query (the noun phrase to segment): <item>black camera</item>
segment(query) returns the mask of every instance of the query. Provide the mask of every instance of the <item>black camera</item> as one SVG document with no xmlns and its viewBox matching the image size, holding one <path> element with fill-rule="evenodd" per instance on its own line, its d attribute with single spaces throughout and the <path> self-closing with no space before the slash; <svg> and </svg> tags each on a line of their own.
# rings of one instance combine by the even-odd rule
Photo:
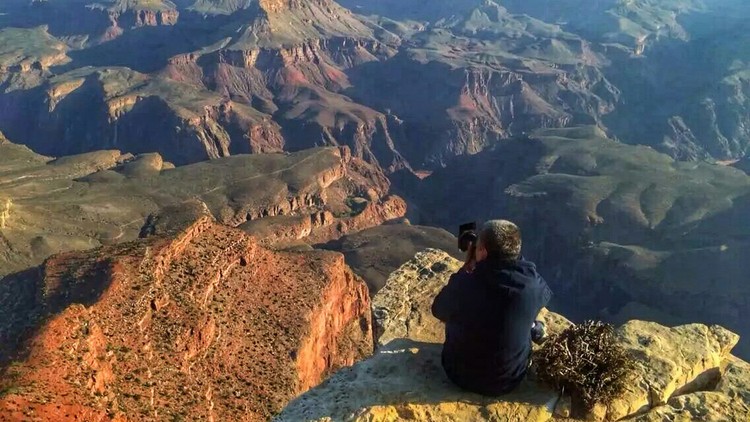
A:
<svg viewBox="0 0 750 422">
<path fill-rule="evenodd" d="M 474 247 L 476 243 L 478 237 L 476 231 L 476 222 L 470 222 L 459 226 L 458 243 L 458 247 L 461 252 L 465 252 L 469 250 L 469 248 Z"/>
</svg>

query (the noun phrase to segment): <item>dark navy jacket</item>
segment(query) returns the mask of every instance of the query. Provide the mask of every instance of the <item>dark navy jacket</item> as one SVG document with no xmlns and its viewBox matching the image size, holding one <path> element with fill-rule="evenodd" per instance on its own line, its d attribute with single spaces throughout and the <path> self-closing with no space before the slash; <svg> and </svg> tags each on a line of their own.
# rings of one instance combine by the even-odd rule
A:
<svg viewBox="0 0 750 422">
<path fill-rule="evenodd" d="M 451 277 L 448 283 L 436 297 L 432 306 L 432 314 L 446 324 L 446 339 L 443 350 L 442 363 L 449 378 L 461 388 L 484 395 L 495 396 L 507 393 L 516 388 L 526 374 L 531 352 L 531 327 L 540 310 L 549 302 L 552 292 L 537 271 L 534 264 L 522 258 L 515 262 L 488 259 L 477 263 L 475 270 L 470 273 L 462 269 Z"/>
</svg>

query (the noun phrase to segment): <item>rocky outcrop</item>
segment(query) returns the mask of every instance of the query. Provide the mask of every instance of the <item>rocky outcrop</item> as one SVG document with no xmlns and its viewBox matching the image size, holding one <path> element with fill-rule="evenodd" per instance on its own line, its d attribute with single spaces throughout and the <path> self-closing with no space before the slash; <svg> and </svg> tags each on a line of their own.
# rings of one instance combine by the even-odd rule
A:
<svg viewBox="0 0 750 422">
<path fill-rule="evenodd" d="M 322 224 L 318 227 L 314 229 L 308 239 L 310 242 L 319 243 L 338 238 L 346 233 L 355 232 L 381 224 L 388 221 L 404 217 L 406 213 L 407 205 L 403 199 L 395 195 L 391 195 L 379 201 L 367 203 L 362 211 L 351 217 L 345 218 L 341 218 L 334 224 Z"/>
<path fill-rule="evenodd" d="M 178 21 L 179 13 L 177 10 L 134 10 L 130 12 L 135 17 L 133 26 L 137 27 L 144 26 L 175 25 Z"/>
<path fill-rule="evenodd" d="M 0 230 L 6 227 L 7 222 L 10 218 L 12 202 L 12 199 L 0 199 Z"/>
<path fill-rule="evenodd" d="M 404 338 L 421 342 L 444 342 L 444 328 L 431 314 L 432 300 L 447 283 L 450 276 L 461 268 L 461 262 L 441 250 L 429 249 L 418 254 L 395 271 L 389 276 L 384 286 L 373 298 L 374 331 L 377 345 L 382 346 L 394 340 Z"/>
<path fill-rule="evenodd" d="M 196 87 L 178 82 L 151 78 L 147 75 L 124 68 L 76 70 L 58 77 L 24 97 L 8 96 L 0 98 L 0 125 L 9 126 L 8 137 L 22 141 L 37 152 L 55 156 L 75 154 L 109 147 L 118 148 L 130 153 L 157 152 L 169 161 L 179 165 L 241 153 L 279 152 L 284 148 L 284 140 L 279 126 L 266 116 L 246 105 L 238 104 Z M 59 141 L 51 144 L 45 140 L 55 136 Z M 86 110 L 86 118 L 81 118 L 81 110 Z M 38 127 L 31 122 L 45 122 Z"/>
<path fill-rule="evenodd" d="M 0 201 L 12 200 L 10 225 L 5 208 L 6 224 L 0 237 L 0 276 L 39 264 L 51 254 L 72 250 L 79 250 L 126 241 L 167 231 L 174 222 L 190 222 L 195 216 L 212 215 L 225 225 L 243 228 L 257 236 L 264 245 L 300 240 L 326 242 L 352 230 L 360 230 L 404 215 L 407 207 L 402 199 L 389 193 L 390 186 L 382 171 L 351 156 L 347 148 L 322 148 L 290 153 L 240 155 L 176 168 L 157 154 L 131 155 L 112 150 L 53 159 L 35 154 L 25 147 L 7 143 L 0 146 Z"/>
<path fill-rule="evenodd" d="M 110 25 L 98 39 L 99 42 L 108 42 L 122 35 L 125 31 L 138 28 L 152 26 L 174 26 L 178 21 L 180 13 L 171 2 L 167 1 L 158 0 L 150 5 L 146 4 L 143 8 L 139 2 L 120 2 L 108 8 L 103 7 L 95 8 L 97 7 L 90 8 L 104 14 L 105 13 Z"/>
<path fill-rule="evenodd" d="M 44 26 L 34 28 L 0 28 L 0 44 L 5 46 L 0 52 L 0 81 L 4 86 L 2 90 L 7 89 L 7 85 L 33 86 L 38 83 L 34 78 L 41 78 L 48 75 L 49 68 L 56 65 L 63 65 L 71 61 L 67 54 L 69 47 L 48 33 L 48 28 Z"/>
<path fill-rule="evenodd" d="M 473 420 L 546 421 L 569 417 L 569 402 L 557 392 L 540 385 L 532 373 L 515 392 L 497 399 L 479 396 L 460 391 L 445 376 L 440 365 L 440 351 L 444 328 L 430 313 L 430 306 L 435 294 L 444 286 L 450 274 L 461 266 L 460 262 L 439 250 L 426 250 L 392 274 L 385 286 L 372 300 L 379 349 L 372 358 L 340 371 L 324 383 L 293 401 L 275 420 L 279 421 L 324 420 L 370 421 L 375 420 L 427 420 L 436 421 Z M 636 380 L 626 394 L 607 409 L 600 409 L 599 419 L 653 421 L 674 417 L 707 420 L 746 420 L 750 410 L 750 403 L 743 390 L 749 381 L 748 364 L 730 355 L 731 349 L 737 341 L 737 336 L 720 327 L 694 324 L 669 328 L 651 322 L 631 321 L 617 329 L 618 340 L 638 362 Z M 541 316 L 553 334 L 571 324 L 564 317 L 544 310 Z"/>
<path fill-rule="evenodd" d="M 434 248 L 449 251 L 456 251 L 454 257 L 460 257 L 460 253 L 457 249 L 456 238 L 450 233 L 444 230 L 432 227 L 413 225 L 408 220 L 377 226 L 345 235 L 338 239 L 321 246 L 327 249 L 343 252 L 347 263 L 352 269 L 356 273 L 364 279 L 373 295 L 381 289 L 390 275 L 418 252 L 428 248 Z"/>
<path fill-rule="evenodd" d="M 20 420 L 30 415 L 46 420 L 156 420 L 201 417 L 211 420 L 266 420 L 294 396 L 319 383 L 329 372 L 368 356 L 372 350 L 369 298 L 365 284 L 345 266 L 342 255 L 328 252 L 300 253 L 271 252 L 259 246 L 252 238 L 235 229 L 226 228 L 205 217 L 175 233 L 83 253 L 54 256 L 43 265 L 36 279 L 17 280 L 36 287 L 27 294 L 5 294 L 21 284 L 2 283 L 0 334 L 5 375 L 0 383 L 0 419 Z M 19 350 L 7 350 L 23 332 L 28 338 Z M 7 367 L 9 357 L 16 361 Z"/>
<path fill-rule="evenodd" d="M 249 233 L 260 238 L 263 244 L 275 246 L 282 246 L 301 239 L 310 244 L 320 243 L 339 238 L 343 235 L 381 224 L 404 216 L 406 212 L 406 203 L 399 197 L 395 195 L 371 202 L 367 202 L 363 210 L 359 211 L 352 211 L 355 215 L 335 215 L 328 210 L 316 211 L 316 209 L 326 208 L 324 202 L 319 203 L 317 207 L 310 207 L 305 211 L 297 211 L 289 215 L 280 214 L 276 216 L 249 221 L 238 226 Z"/>
<path fill-rule="evenodd" d="M 180 13 L 172 2 L 168 0 L 151 0 L 144 2 L 129 0 L 126 1 L 118 0 L 111 5 L 97 5 L 100 7 L 91 7 L 92 10 L 96 10 L 106 14 L 111 26 L 106 31 L 101 41 L 108 41 L 115 37 L 120 35 L 126 30 L 147 26 L 168 26 L 175 25 L 178 21 Z"/>
<path fill-rule="evenodd" d="M 513 393 L 498 400 L 464 393 L 454 387 L 444 374 L 440 362 L 441 345 L 400 339 L 393 341 L 378 351 L 374 357 L 337 373 L 325 383 L 295 400 L 274 420 L 279 421 L 419 421 L 491 421 L 498 420 L 519 421 L 543 421 L 551 419 L 551 411 L 558 399 L 557 394 L 529 382 L 524 383 Z"/>
<path fill-rule="evenodd" d="M 660 406 L 647 413 L 626 420 L 645 422 L 683 419 L 687 420 L 720 421 L 737 421 L 746 420 L 750 415 L 750 409 L 748 409 L 750 372 L 750 367 L 748 363 L 734 357 L 730 357 L 714 391 L 700 391 L 674 396 L 667 401 L 666 405 Z"/>
</svg>

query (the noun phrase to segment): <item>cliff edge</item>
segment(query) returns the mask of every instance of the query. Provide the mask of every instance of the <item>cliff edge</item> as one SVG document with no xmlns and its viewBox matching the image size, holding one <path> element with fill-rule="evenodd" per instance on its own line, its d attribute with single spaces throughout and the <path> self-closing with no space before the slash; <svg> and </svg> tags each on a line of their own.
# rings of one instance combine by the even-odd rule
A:
<svg viewBox="0 0 750 422">
<path fill-rule="evenodd" d="M 248 421 L 267 420 L 295 396 L 314 386 L 335 370 L 370 355 L 372 348 L 369 298 L 366 285 L 345 266 L 343 255 L 330 252 L 292 253 L 271 251 L 260 246 L 253 237 L 204 217 L 176 233 L 96 249 L 53 256 L 40 267 L 0 283 L 0 421 L 48 420 L 53 421 L 243 420 Z"/>
<path fill-rule="evenodd" d="M 561 420 L 569 418 L 570 402 L 558 392 L 542 386 L 531 374 L 518 390 L 497 400 L 463 392 L 452 385 L 441 370 L 440 357 L 444 326 L 430 314 L 431 300 L 461 263 L 442 251 L 426 249 L 391 275 L 383 288 L 373 299 L 374 323 L 378 349 L 373 357 L 340 371 L 322 384 L 291 402 L 275 421 L 397 421 L 419 420 L 442 421 L 538 421 Z M 608 406 L 597 409 L 594 416 L 600 420 L 660 421 L 667 420 L 744 421 L 750 416 L 750 365 L 729 354 L 739 337 L 721 327 L 696 324 L 668 327 L 645 321 L 630 321 L 616 329 L 619 341 L 638 361 L 636 381 L 622 397 Z M 561 316 L 544 310 L 543 317 L 552 333 L 559 332 L 571 323 Z"/>
</svg>

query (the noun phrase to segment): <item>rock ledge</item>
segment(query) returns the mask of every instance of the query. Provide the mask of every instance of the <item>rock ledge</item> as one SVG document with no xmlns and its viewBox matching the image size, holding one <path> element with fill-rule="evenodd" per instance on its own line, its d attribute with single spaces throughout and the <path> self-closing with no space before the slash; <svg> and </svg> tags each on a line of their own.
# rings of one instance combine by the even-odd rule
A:
<svg viewBox="0 0 750 422">
<path fill-rule="evenodd" d="M 559 393 L 540 385 L 531 374 L 516 392 L 496 400 L 460 391 L 445 376 L 440 365 L 440 353 L 443 336 L 442 324 L 431 316 L 429 306 L 434 296 L 447 281 L 451 273 L 460 267 L 460 262 L 439 250 L 427 250 L 418 254 L 390 276 L 384 288 L 373 298 L 374 322 L 379 349 L 373 357 L 340 371 L 325 382 L 295 400 L 277 417 L 276 421 L 391 421 L 418 420 L 441 421 L 544 421 L 565 419 L 569 416 L 569 400 L 562 399 Z M 750 415 L 750 365 L 729 354 L 739 337 L 721 327 L 692 324 L 669 328 L 652 322 L 630 321 L 617 329 L 617 335 L 624 346 L 638 358 L 637 380 L 623 397 L 606 408 L 597 409 L 597 419 L 604 420 L 658 421 L 671 420 L 745 421 Z M 544 310 L 543 317 L 553 333 L 571 324 L 564 317 Z"/>
</svg>

